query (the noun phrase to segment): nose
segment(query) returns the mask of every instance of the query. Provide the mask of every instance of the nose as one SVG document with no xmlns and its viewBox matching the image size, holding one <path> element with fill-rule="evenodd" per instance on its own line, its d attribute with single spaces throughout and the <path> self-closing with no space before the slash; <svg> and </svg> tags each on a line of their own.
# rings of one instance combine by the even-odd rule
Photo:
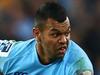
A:
<svg viewBox="0 0 100 75">
<path fill-rule="evenodd" d="M 64 35 L 62 35 L 59 39 L 59 43 L 64 44 L 66 44 L 67 40 L 67 37 Z"/>
</svg>

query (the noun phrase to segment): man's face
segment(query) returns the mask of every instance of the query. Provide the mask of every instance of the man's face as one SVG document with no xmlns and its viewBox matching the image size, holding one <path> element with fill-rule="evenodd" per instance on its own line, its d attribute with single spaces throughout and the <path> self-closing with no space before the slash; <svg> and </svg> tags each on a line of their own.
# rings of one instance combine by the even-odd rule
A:
<svg viewBox="0 0 100 75">
<path fill-rule="evenodd" d="M 63 58 L 64 55 L 66 51 L 66 49 L 68 46 L 68 41 L 70 38 L 70 31 L 71 31 L 69 22 L 68 17 L 65 22 L 60 23 L 54 20 L 49 18 L 46 23 L 46 25 L 43 31 L 44 32 L 40 32 L 40 37 L 39 35 L 40 42 L 42 49 L 41 49 L 43 53 L 44 54 L 50 58 L 50 59 L 54 59 Z"/>
</svg>

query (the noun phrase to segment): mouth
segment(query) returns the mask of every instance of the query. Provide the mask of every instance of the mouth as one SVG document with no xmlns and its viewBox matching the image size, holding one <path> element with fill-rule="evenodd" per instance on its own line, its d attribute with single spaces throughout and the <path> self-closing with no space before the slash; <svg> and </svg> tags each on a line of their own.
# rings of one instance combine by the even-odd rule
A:
<svg viewBox="0 0 100 75">
<path fill-rule="evenodd" d="M 65 47 L 60 47 L 58 51 L 59 55 L 64 56 L 64 55 L 66 51 L 66 47 L 64 46 Z"/>
</svg>

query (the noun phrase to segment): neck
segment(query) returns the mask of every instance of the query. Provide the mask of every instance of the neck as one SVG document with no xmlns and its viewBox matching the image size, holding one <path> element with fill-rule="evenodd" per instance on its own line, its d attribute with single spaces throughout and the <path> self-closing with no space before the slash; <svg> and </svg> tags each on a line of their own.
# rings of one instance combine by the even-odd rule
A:
<svg viewBox="0 0 100 75">
<path fill-rule="evenodd" d="M 52 60 L 51 61 L 47 53 L 45 52 L 44 51 L 42 46 L 38 44 L 36 45 L 38 57 L 40 62 L 45 65 L 50 64 Z"/>
</svg>

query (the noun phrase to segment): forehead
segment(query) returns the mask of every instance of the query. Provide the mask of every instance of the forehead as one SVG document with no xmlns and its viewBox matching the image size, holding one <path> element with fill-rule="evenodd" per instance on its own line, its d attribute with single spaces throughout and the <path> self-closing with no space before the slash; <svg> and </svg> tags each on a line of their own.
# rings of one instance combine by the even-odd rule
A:
<svg viewBox="0 0 100 75">
<path fill-rule="evenodd" d="M 46 23 L 47 30 L 48 29 L 52 29 L 50 30 L 55 29 L 62 31 L 64 31 L 68 30 L 69 27 L 70 29 L 70 25 L 69 20 L 67 17 L 66 20 L 64 22 L 60 23 L 57 21 L 50 18 L 49 18 Z"/>
</svg>

